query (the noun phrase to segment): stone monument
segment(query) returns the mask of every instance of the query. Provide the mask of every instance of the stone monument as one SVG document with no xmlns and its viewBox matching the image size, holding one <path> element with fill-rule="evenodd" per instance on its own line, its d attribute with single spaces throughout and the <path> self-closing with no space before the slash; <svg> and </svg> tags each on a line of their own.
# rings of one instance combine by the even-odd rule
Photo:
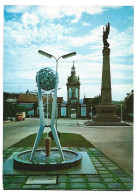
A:
<svg viewBox="0 0 137 195">
<path fill-rule="evenodd" d="M 111 86 L 111 82 L 110 65 L 110 51 L 109 44 L 107 41 L 110 30 L 110 24 L 109 22 L 106 26 L 106 28 L 103 27 L 103 42 L 104 46 L 102 51 L 103 55 L 103 60 L 102 77 L 101 95 L 101 101 L 99 105 L 97 107 L 97 113 L 95 117 L 93 119 L 95 123 L 95 125 L 119 125 L 120 123 L 120 116 L 119 118 L 116 114 L 116 106 L 112 103 Z"/>
</svg>

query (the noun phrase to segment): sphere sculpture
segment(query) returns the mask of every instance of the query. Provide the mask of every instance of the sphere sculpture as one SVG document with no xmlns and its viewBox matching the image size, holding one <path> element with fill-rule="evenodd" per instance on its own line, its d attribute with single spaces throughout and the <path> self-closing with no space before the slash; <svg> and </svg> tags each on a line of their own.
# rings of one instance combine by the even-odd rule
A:
<svg viewBox="0 0 137 195">
<path fill-rule="evenodd" d="M 41 89 L 48 91 L 54 89 L 56 78 L 56 74 L 54 70 L 51 68 L 47 67 L 42 69 L 39 71 L 39 80 Z M 57 75 L 57 84 L 59 80 L 58 76 Z M 37 75 L 36 77 L 36 83 L 37 81 Z"/>
</svg>

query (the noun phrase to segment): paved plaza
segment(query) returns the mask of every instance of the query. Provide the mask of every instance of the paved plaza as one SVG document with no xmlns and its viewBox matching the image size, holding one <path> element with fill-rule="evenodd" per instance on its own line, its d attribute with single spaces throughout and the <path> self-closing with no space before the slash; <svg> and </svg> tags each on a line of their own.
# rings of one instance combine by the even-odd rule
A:
<svg viewBox="0 0 137 195">
<path fill-rule="evenodd" d="M 48 190 L 52 189 L 57 190 L 117 190 L 130 190 L 133 188 L 132 169 L 133 165 L 132 160 L 133 162 L 133 126 L 109 127 L 88 127 L 84 125 L 84 121 L 82 120 L 58 119 L 58 129 L 60 132 L 71 133 L 76 133 L 81 135 L 89 141 L 95 146 L 91 148 L 71 148 L 67 148 L 73 150 L 86 152 L 86 151 L 94 166 L 97 171 L 97 174 L 63 174 L 55 175 L 57 180 L 56 184 L 48 184 L 38 183 L 31 185 L 26 183 L 31 175 L 27 176 L 25 174 L 17 175 L 4 175 L 3 180 L 4 185 L 4 189 L 33 189 Z M 26 150 L 31 148 L 19 147 L 21 148 L 11 147 L 11 146 L 29 135 L 35 133 L 37 133 L 39 124 L 39 119 L 27 119 L 23 122 L 10 122 L 4 124 L 3 139 L 3 146 L 4 152 L 3 159 L 5 163 L 8 158 L 15 152 Z M 42 174 L 39 176 L 46 179 L 47 175 Z M 51 130 L 48 127 L 47 131 Z"/>
</svg>

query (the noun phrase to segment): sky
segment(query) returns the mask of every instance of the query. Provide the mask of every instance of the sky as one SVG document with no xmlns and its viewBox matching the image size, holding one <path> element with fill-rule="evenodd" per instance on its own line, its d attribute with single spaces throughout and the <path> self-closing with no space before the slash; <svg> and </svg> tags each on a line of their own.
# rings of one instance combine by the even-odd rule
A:
<svg viewBox="0 0 137 195">
<path fill-rule="evenodd" d="M 68 76 L 70 76 L 73 63 L 75 60 L 76 73 L 80 78 L 81 87 L 80 88 L 80 98 L 82 99 L 84 95 L 88 98 L 95 97 L 101 93 L 102 62 L 103 58 L 102 54 L 103 44 L 102 38 L 103 32 L 103 28 L 109 21 L 110 25 L 110 33 L 108 39 L 111 51 L 110 56 L 111 79 L 112 99 L 116 101 L 122 101 L 126 96 L 126 94 L 133 90 L 133 68 L 134 30 L 134 8 L 130 6 L 51 6 L 47 5 L 39 6 L 4 5 L 4 48 L 3 85 L 3 90 L 6 92 L 24 92 L 28 89 L 32 91 L 37 89 L 35 78 L 36 76 L 36 72 L 45 67 L 50 67 L 55 69 L 56 65 L 54 58 L 47 58 L 37 53 L 39 49 L 53 55 L 57 58 L 65 54 L 72 52 L 76 52 L 77 56 L 66 59 L 60 59 L 58 68 L 59 74 L 59 87 L 58 96 L 63 96 L 64 100 L 67 100 L 67 89 L 66 85 Z"/>
</svg>

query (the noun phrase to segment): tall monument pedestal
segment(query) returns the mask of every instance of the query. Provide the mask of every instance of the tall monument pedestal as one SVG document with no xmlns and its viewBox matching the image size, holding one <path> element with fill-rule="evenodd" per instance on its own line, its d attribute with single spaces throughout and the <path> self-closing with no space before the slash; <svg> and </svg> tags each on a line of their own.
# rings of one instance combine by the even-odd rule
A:
<svg viewBox="0 0 137 195">
<path fill-rule="evenodd" d="M 111 104 L 105 105 L 106 104 L 102 105 L 98 105 L 97 108 L 97 113 L 94 119 L 94 122 L 120 122 L 120 116 L 119 118 L 116 114 L 116 109 L 115 105 Z"/>
<path fill-rule="evenodd" d="M 110 54 L 109 43 L 107 42 L 108 36 L 110 29 L 110 25 L 109 22 L 107 26 L 106 24 L 106 31 L 103 27 L 103 40 L 104 46 L 102 51 L 103 55 L 103 62 L 102 73 L 102 77 L 101 96 L 101 100 L 100 104 L 96 107 L 97 109 L 97 113 L 95 117 L 93 117 L 93 122 L 91 122 L 91 125 L 102 126 L 106 126 L 111 125 L 113 126 L 124 125 L 124 123 L 121 123 L 121 119 L 116 114 L 116 106 L 112 103 L 111 88 L 111 84 L 110 65 Z"/>
<path fill-rule="evenodd" d="M 95 117 L 93 119 L 94 121 L 94 125 L 111 125 L 112 122 L 114 126 L 116 124 L 114 123 L 120 124 L 120 116 L 119 118 L 116 114 L 116 106 L 112 103 L 111 90 L 111 84 L 110 67 L 110 49 L 105 47 L 102 51 L 103 55 L 103 61 L 102 78 L 101 96 L 101 101 L 99 105 L 95 108 L 97 108 L 97 113 Z"/>
</svg>

